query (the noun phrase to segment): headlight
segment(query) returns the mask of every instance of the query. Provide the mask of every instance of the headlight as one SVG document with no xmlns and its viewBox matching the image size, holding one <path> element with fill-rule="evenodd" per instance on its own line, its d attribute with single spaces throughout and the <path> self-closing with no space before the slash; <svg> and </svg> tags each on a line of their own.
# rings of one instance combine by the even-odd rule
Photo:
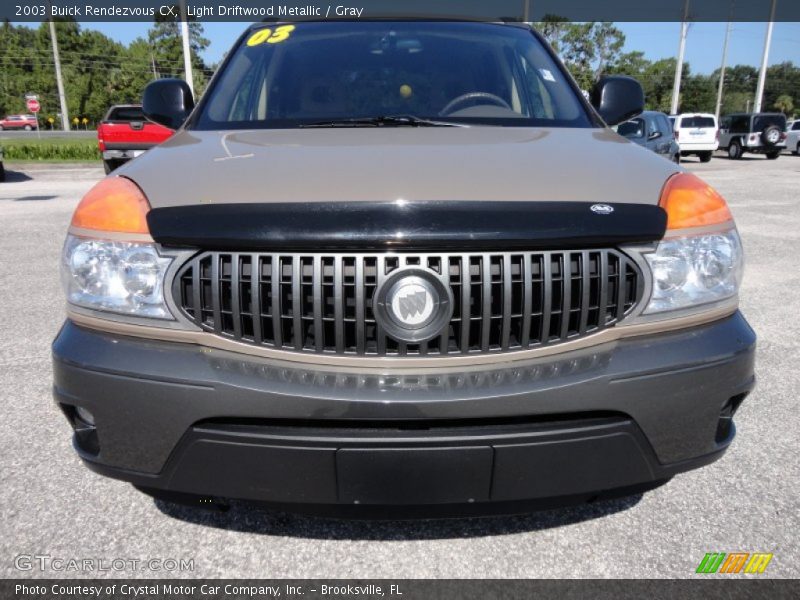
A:
<svg viewBox="0 0 800 600">
<path fill-rule="evenodd" d="M 62 279 L 69 303 L 86 308 L 131 316 L 164 319 L 173 319 L 164 299 L 164 281 L 172 258 L 160 255 L 149 234 L 147 214 L 151 208 L 142 190 L 132 181 L 124 177 L 107 177 L 94 186 L 81 200 L 72 217 L 71 229 L 64 246 L 61 263 Z"/>
<path fill-rule="evenodd" d="M 737 295 L 743 271 L 743 253 L 738 234 L 734 228 L 726 232 L 669 238 L 659 243 L 656 252 L 644 255 L 652 272 L 653 287 L 651 299 L 644 313 L 654 313 L 679 309 L 726 299 Z"/>
<path fill-rule="evenodd" d="M 726 201 L 712 187 L 690 173 L 679 173 L 672 176 L 665 185 L 659 204 L 667 214 L 667 225 L 665 237 L 653 251 L 644 254 L 652 275 L 652 293 L 643 314 L 660 313 L 714 303 L 735 297 L 738 293 L 743 271 L 743 255 L 741 243 Z"/>
<path fill-rule="evenodd" d="M 149 243 L 120 242 L 78 237 L 68 234 L 62 257 L 62 278 L 69 303 L 93 309 L 153 318 L 172 318 L 164 300 L 164 285 L 165 275 L 172 259 L 160 256 L 154 245 Z"/>
</svg>

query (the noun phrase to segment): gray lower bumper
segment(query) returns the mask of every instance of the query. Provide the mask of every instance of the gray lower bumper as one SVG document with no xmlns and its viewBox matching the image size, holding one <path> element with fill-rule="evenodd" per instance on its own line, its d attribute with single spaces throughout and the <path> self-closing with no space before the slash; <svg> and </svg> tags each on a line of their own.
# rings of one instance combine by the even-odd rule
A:
<svg viewBox="0 0 800 600">
<path fill-rule="evenodd" d="M 733 429 L 722 426 L 753 385 L 755 335 L 739 312 L 728 318 L 693 329 L 628 339 L 529 363 L 509 363 L 503 368 L 396 375 L 373 372 L 356 373 L 270 362 L 191 345 L 148 341 L 92 331 L 67 322 L 53 344 L 55 396 L 77 428 L 76 449 L 94 470 L 144 486 L 186 492 L 284 502 L 329 503 L 444 503 L 531 498 L 602 490 L 657 481 L 720 457 L 733 437 Z M 81 423 L 73 414 L 77 405 L 95 416 L 95 445 L 82 443 Z"/>
</svg>

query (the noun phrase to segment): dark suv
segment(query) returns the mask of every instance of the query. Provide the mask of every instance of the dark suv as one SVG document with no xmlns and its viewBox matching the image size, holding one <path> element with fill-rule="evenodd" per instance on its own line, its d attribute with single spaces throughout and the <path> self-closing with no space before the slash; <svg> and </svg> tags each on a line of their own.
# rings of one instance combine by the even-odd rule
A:
<svg viewBox="0 0 800 600">
<path fill-rule="evenodd" d="M 366 21 L 257 24 L 244 33 L 196 106 L 184 81 L 159 79 L 145 90 L 143 105 L 146 116 L 178 131 L 172 138 L 118 169 L 86 194 L 74 214 L 62 254 L 68 317 L 53 345 L 55 397 L 74 430 L 74 447 L 89 469 L 131 482 L 148 493 L 207 504 L 209 497 L 238 498 L 302 507 L 385 511 L 419 505 L 468 514 L 489 510 L 525 510 L 535 502 L 586 501 L 651 488 L 679 473 L 718 460 L 734 438 L 733 415 L 752 388 L 755 336 L 737 307 L 744 258 L 736 226 L 724 199 L 704 181 L 609 130 L 642 112 L 643 89 L 630 77 L 605 77 L 592 91 L 590 104 L 543 39 L 527 26 L 487 22 Z"/>
<path fill-rule="evenodd" d="M 769 159 L 777 159 L 786 147 L 786 127 L 787 123 L 785 115 L 781 113 L 741 113 L 724 116 L 720 121 L 720 149 L 727 149 L 729 157 L 735 160 L 741 158 L 745 152 L 763 154 Z"/>
</svg>

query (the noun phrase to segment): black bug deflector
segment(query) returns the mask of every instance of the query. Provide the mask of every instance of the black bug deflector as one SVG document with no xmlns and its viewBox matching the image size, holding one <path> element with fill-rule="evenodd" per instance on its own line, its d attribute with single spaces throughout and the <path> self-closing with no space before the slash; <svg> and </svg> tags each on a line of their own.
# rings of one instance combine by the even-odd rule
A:
<svg viewBox="0 0 800 600">
<path fill-rule="evenodd" d="M 605 247 L 628 243 L 644 243 L 660 240 L 665 233 L 667 217 L 663 209 L 654 205 L 613 203 L 489 201 L 451 201 L 399 202 L 347 202 L 313 203 L 214 204 L 156 208 L 147 215 L 151 236 L 162 245 L 200 247 L 206 249 L 246 250 L 304 248 L 308 249 L 473 248 L 499 249 L 504 248 L 548 249 Z"/>
</svg>

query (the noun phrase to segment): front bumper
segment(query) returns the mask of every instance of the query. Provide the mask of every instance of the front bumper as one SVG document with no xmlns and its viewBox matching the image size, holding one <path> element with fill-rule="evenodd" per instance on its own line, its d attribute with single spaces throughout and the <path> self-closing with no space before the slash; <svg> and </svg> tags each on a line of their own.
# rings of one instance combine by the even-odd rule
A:
<svg viewBox="0 0 800 600">
<path fill-rule="evenodd" d="M 510 362 L 501 367 L 390 373 L 300 367 L 296 364 L 271 362 L 192 345 L 142 340 L 85 329 L 68 321 L 53 344 L 55 396 L 75 429 L 75 448 L 92 470 L 151 489 L 279 503 L 311 505 L 475 505 L 569 496 L 590 496 L 613 489 L 650 485 L 717 459 L 733 439 L 732 414 L 753 386 L 755 335 L 739 312 L 730 317 L 691 329 L 621 340 L 532 362 Z M 76 415 L 76 406 L 91 412 L 96 423 L 91 427 Z"/>
</svg>

